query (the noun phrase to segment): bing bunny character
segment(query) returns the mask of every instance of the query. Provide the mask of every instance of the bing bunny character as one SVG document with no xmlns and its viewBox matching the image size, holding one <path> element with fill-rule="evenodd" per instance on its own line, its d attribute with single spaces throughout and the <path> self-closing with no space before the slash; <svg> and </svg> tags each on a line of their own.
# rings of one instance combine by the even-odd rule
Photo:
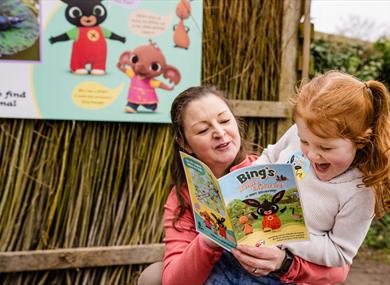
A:
<svg viewBox="0 0 390 285">
<path fill-rule="evenodd" d="M 214 218 L 218 227 L 219 233 L 219 235 L 225 239 L 227 238 L 226 227 L 224 224 L 225 220 L 224 216 L 223 218 L 222 216 L 220 219 L 216 217 L 212 212 L 211 214 Z"/>
<path fill-rule="evenodd" d="M 121 54 L 117 66 L 121 71 L 131 78 L 131 83 L 128 92 L 128 102 L 124 112 L 131 113 L 136 113 L 138 108 L 140 105 L 154 112 L 156 111 L 158 103 L 158 98 L 155 89 L 158 88 L 171 91 L 181 80 L 181 75 L 178 69 L 172 65 L 168 65 L 162 51 L 150 40 L 150 44 L 139 46 L 133 50 L 124 52 Z M 154 79 L 161 75 L 170 81 L 174 86 L 169 86 L 156 79 Z"/>
<path fill-rule="evenodd" d="M 241 202 L 245 202 L 244 203 L 253 207 L 257 207 L 257 213 L 262 216 L 263 216 L 262 221 L 262 227 L 264 232 L 268 232 L 272 230 L 276 230 L 280 229 L 281 225 L 280 219 L 276 213 L 277 213 L 280 207 L 276 204 L 284 197 L 285 189 L 277 193 L 272 197 L 272 201 L 270 202 L 266 199 L 261 203 L 254 199 L 246 199 Z M 286 210 L 286 207 L 279 211 L 282 213 Z"/>
<path fill-rule="evenodd" d="M 189 30 L 189 28 L 188 27 L 184 25 L 184 20 L 189 18 L 191 14 L 191 6 L 189 0 L 179 0 L 179 2 L 177 5 L 176 10 L 176 14 L 179 18 L 180 20 L 178 24 L 174 25 L 173 29 L 174 31 L 174 36 L 173 38 L 175 47 L 181 48 L 188 49 L 188 48 L 190 44 L 190 39 L 188 34 Z"/>
<path fill-rule="evenodd" d="M 102 5 L 101 0 L 60 0 L 68 5 L 65 11 L 65 16 L 68 22 L 75 26 L 75 27 L 67 32 L 49 39 L 51 44 L 62 41 L 73 40 L 70 69 L 72 73 L 83 75 L 88 74 L 87 65 L 90 64 L 90 73 L 93 75 L 104 75 L 106 72 L 107 46 L 105 38 L 111 39 L 125 43 L 126 39 L 100 26 L 101 23 L 105 21 L 107 13 L 106 7 Z"/>
</svg>

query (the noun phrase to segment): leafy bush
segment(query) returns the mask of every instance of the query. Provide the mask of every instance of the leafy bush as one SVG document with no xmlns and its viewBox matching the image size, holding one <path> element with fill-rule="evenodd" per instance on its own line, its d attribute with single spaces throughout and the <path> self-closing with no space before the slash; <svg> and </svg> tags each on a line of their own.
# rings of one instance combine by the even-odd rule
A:
<svg viewBox="0 0 390 285">
<path fill-rule="evenodd" d="M 386 84 L 389 89 L 390 87 L 390 39 L 383 38 L 374 43 L 374 48 L 382 54 L 382 66 L 381 71 L 378 77 L 379 78 L 377 79 Z"/>
<path fill-rule="evenodd" d="M 349 44 L 348 42 L 337 42 L 320 39 L 312 41 L 311 50 L 311 54 L 313 62 L 312 75 L 320 74 L 330 70 L 339 70 L 351 74 L 364 81 L 371 80 L 378 80 L 382 82 L 389 88 L 390 86 L 390 39 L 381 39 L 373 44 L 369 45 L 363 43 L 360 45 L 354 41 Z M 370 228 L 364 243 L 365 246 L 373 248 L 382 249 L 386 248 L 390 250 L 390 212 L 382 219 L 378 219 L 374 220 Z"/>
<path fill-rule="evenodd" d="M 314 74 L 319 74 L 331 70 L 339 70 L 351 74 L 364 81 L 378 78 L 383 67 L 383 60 L 381 52 L 371 46 L 366 46 L 354 44 L 351 45 L 342 43 L 331 42 L 320 39 L 321 40 L 316 40 L 312 43 L 311 50 L 312 58 L 314 62 Z"/>
<path fill-rule="evenodd" d="M 364 245 L 370 247 L 378 249 L 382 249 L 385 248 L 390 249 L 390 214 L 388 214 L 382 219 L 378 219 L 374 220 L 372 224 L 364 242 Z"/>
</svg>

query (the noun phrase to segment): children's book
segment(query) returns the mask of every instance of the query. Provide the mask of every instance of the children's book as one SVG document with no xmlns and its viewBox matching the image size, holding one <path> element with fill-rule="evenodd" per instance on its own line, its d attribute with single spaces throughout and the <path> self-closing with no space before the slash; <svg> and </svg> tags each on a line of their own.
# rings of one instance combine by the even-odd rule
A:
<svg viewBox="0 0 390 285">
<path fill-rule="evenodd" d="M 181 156 L 192 203 L 196 228 L 198 232 L 206 236 L 224 248 L 230 250 L 240 244 L 263 246 L 280 245 L 288 242 L 308 240 L 308 232 L 305 224 L 302 205 L 300 199 L 294 170 L 291 164 L 268 164 L 248 166 L 234 171 L 218 179 L 213 174 L 209 167 L 199 160 L 181 151 Z"/>
</svg>

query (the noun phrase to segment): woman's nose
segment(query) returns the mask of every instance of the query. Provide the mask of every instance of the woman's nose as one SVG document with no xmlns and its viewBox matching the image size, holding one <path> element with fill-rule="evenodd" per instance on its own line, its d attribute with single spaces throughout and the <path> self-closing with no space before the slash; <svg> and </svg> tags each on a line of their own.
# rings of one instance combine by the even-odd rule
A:
<svg viewBox="0 0 390 285">
<path fill-rule="evenodd" d="M 215 126 L 214 131 L 214 136 L 219 137 L 224 135 L 225 133 L 225 131 L 223 127 L 218 125 L 219 126 Z"/>
</svg>

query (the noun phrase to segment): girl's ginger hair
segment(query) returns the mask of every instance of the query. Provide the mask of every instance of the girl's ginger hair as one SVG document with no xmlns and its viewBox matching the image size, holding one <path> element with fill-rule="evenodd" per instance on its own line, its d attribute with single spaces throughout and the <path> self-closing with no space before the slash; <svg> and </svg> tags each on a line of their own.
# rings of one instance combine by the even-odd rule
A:
<svg viewBox="0 0 390 285">
<path fill-rule="evenodd" d="M 389 107 L 389 92 L 383 84 L 374 80 L 363 82 L 352 76 L 338 71 L 330 71 L 313 79 L 308 83 L 301 86 L 295 99 L 292 100 L 294 105 L 294 117 L 303 118 L 311 131 L 321 137 L 328 137 L 349 139 L 356 145 L 357 151 L 352 166 L 357 167 L 363 174 L 363 182 L 366 187 L 372 187 L 375 193 L 375 217 L 382 217 L 390 208 L 390 130 Z"/>
</svg>

